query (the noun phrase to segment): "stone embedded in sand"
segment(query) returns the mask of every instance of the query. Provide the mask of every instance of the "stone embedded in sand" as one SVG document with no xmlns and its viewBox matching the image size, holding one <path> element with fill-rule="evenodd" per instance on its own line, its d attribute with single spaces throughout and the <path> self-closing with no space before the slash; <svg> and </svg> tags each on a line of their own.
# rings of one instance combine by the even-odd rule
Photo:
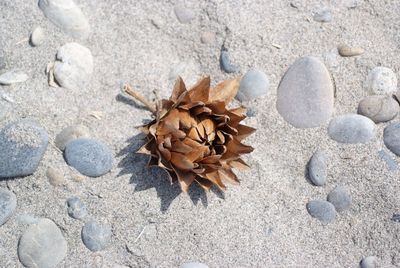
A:
<svg viewBox="0 0 400 268">
<path fill-rule="evenodd" d="M 267 93 L 269 86 L 269 80 L 267 76 L 264 72 L 257 70 L 249 70 L 243 77 L 240 82 L 240 86 L 236 98 L 240 101 L 246 101 L 254 99 L 264 95 Z"/>
<path fill-rule="evenodd" d="M 383 135 L 384 143 L 387 148 L 392 152 L 398 156 L 400 156 L 400 122 L 395 122 L 397 123 L 392 123 L 389 125 L 385 127 Z"/>
<path fill-rule="evenodd" d="M 327 122 L 333 113 L 334 95 L 334 87 L 329 73 L 324 64 L 318 59 L 314 57 L 303 57 L 294 62 L 292 66 L 287 70 L 279 85 L 277 93 L 277 109 L 281 116 L 290 124 L 298 128 L 306 128 L 317 127 Z"/>
<path fill-rule="evenodd" d="M 374 137 L 375 133 L 375 123 L 367 117 L 361 115 L 355 114 L 346 114 L 333 118 L 330 122 L 328 128 L 328 133 L 331 138 L 336 141 L 342 143 L 349 143 L 353 144 L 358 143 L 365 143 L 369 141 Z"/>
<path fill-rule="evenodd" d="M 23 265 L 30 268 L 41 267 L 46 268 L 55 267 L 64 259 L 67 254 L 67 242 L 63 236 L 61 231 L 53 221 L 49 219 L 40 219 L 37 223 L 30 225 L 28 229 L 23 234 L 20 239 L 18 247 L 18 255 L 20 260 Z"/>
<path fill-rule="evenodd" d="M 100 224 L 94 221 L 86 222 L 82 229 L 81 235 L 82 239 L 83 242 L 88 249 L 94 252 L 102 250 L 106 248 L 110 242 L 112 234 L 110 226 Z"/>
<path fill-rule="evenodd" d="M 19 121 L 11 123 L 0 129 L 0 178 L 17 177 L 26 176 L 35 172 L 46 150 L 49 138 L 47 133 L 40 125 L 33 121 L 26 119 L 24 119 Z"/>
<path fill-rule="evenodd" d="M 50 184 L 54 186 L 59 186 L 63 184 L 65 179 L 64 178 L 64 174 L 58 169 L 49 166 L 46 172 L 46 175 L 48 179 Z"/>
<path fill-rule="evenodd" d="M 69 216 L 75 219 L 82 219 L 86 217 L 87 215 L 87 211 L 86 207 L 82 201 L 77 197 L 74 196 L 67 199 L 67 203 L 68 209 L 67 208 L 68 214 Z"/>
<path fill-rule="evenodd" d="M 384 122 L 391 120 L 398 114 L 399 110 L 399 104 L 391 96 L 377 95 L 371 95 L 361 100 L 358 107 L 358 113 L 367 117 L 374 121 L 375 123 Z"/>
<path fill-rule="evenodd" d="M 327 8 L 328 7 L 324 7 L 319 10 L 315 12 L 314 17 L 313 17 L 315 21 L 320 22 L 328 22 L 332 21 L 332 13 L 331 9 Z"/>
<path fill-rule="evenodd" d="M 215 42 L 215 38 L 216 36 L 214 32 L 207 31 L 202 33 L 200 39 L 203 44 L 210 44 Z"/>
<path fill-rule="evenodd" d="M 349 208 L 351 206 L 352 200 L 350 193 L 344 186 L 338 186 L 330 192 L 327 197 L 327 201 L 333 204 L 336 210 L 336 211 L 340 212 L 345 210 Z"/>
<path fill-rule="evenodd" d="M 64 150 L 67 143 L 75 139 L 80 138 L 85 138 L 90 137 L 90 132 L 88 128 L 86 126 L 82 125 L 73 125 L 63 129 L 56 137 L 55 140 L 55 144 L 59 149 L 63 151 Z"/>
<path fill-rule="evenodd" d="M 0 188 L 0 226 L 7 222 L 16 209 L 17 203 L 17 199 L 14 193 L 8 190 Z"/>
<path fill-rule="evenodd" d="M 43 28 L 39 27 L 36 27 L 32 32 L 30 38 L 30 42 L 32 46 L 39 46 L 43 43 L 45 36 Z"/>
<path fill-rule="evenodd" d="M 0 84 L 3 85 L 9 85 L 17 83 L 21 83 L 24 82 L 29 78 L 27 74 L 19 70 L 13 70 L 9 71 L 0 75 Z"/>
<path fill-rule="evenodd" d="M 317 186 L 321 186 L 325 185 L 327 178 L 327 157 L 325 152 L 319 150 L 314 153 L 309 162 L 308 167 L 308 174 L 309 178 L 313 184 Z"/>
<path fill-rule="evenodd" d="M 179 268 L 207 268 L 209 267 L 205 264 L 197 262 L 189 262 L 191 263 L 186 263 L 181 265 Z"/>
<path fill-rule="evenodd" d="M 93 58 L 91 53 L 89 49 L 79 44 L 75 43 L 68 43 L 59 48 L 56 57 L 56 61 L 54 65 L 54 77 L 60 86 L 64 87 L 68 89 L 82 89 L 89 84 L 91 76 L 93 72 Z"/>
<path fill-rule="evenodd" d="M 316 218 L 324 224 L 331 223 L 335 220 L 336 216 L 336 211 L 334 206 L 330 202 L 321 200 L 315 200 L 308 202 L 306 206 L 307 210 L 312 217 Z"/>
<path fill-rule="evenodd" d="M 46 17 L 53 23 L 60 28 L 66 33 L 71 36 L 75 38 L 83 39 L 87 38 L 90 31 L 90 27 L 88 21 L 84 15 L 79 7 L 71 0 L 39 0 L 38 6 L 43 12 Z"/>
<path fill-rule="evenodd" d="M 222 47 L 220 55 L 220 64 L 222 69 L 227 73 L 236 73 L 240 71 L 240 66 L 237 65 L 232 63 L 230 59 L 230 56 L 228 51 L 226 48 Z"/>
<path fill-rule="evenodd" d="M 179 5 L 174 7 L 174 11 L 177 18 L 179 22 L 183 24 L 187 24 L 191 22 L 194 19 L 195 15 L 193 11 L 183 6 L 182 6 Z"/>
<path fill-rule="evenodd" d="M 365 83 L 366 88 L 371 92 L 375 94 L 386 94 L 397 91 L 397 83 L 398 83 L 396 74 L 390 69 L 386 67 L 384 67 L 378 66 L 380 67 L 376 67 L 369 72 Z"/>
<path fill-rule="evenodd" d="M 369 257 L 365 257 L 361 260 L 360 265 L 361 268 L 377 268 L 378 266 L 378 261 L 377 257 L 373 256 L 367 256 Z"/>
<path fill-rule="evenodd" d="M 396 171 L 398 168 L 398 164 L 396 160 L 392 158 L 392 157 L 389 153 L 384 150 L 379 150 L 378 153 L 379 157 L 385 162 L 387 166 L 389 171 Z"/>
</svg>

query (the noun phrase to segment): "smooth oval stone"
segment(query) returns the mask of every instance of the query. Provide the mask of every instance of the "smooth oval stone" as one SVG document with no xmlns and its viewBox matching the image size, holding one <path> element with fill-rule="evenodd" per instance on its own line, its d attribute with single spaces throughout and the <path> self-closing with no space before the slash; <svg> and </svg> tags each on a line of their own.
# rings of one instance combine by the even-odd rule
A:
<svg viewBox="0 0 400 268">
<path fill-rule="evenodd" d="M 392 152 L 398 156 L 400 156 L 400 122 L 394 122 L 396 123 L 392 123 L 386 127 L 385 127 L 383 135 L 384 141 L 385 146 Z"/>
<path fill-rule="evenodd" d="M 323 124 L 329 120 L 333 112 L 334 96 L 334 87 L 329 72 L 323 63 L 318 59 L 314 57 L 303 57 L 294 62 L 286 72 L 279 85 L 277 93 L 277 109 L 281 116 L 289 123 L 295 127 L 300 128 L 306 128 L 317 127 Z"/>
<path fill-rule="evenodd" d="M 393 119 L 398 114 L 399 110 L 399 105 L 396 100 L 395 100 L 390 96 L 377 95 L 373 95 L 367 97 L 360 101 L 358 108 L 358 113 L 365 116 L 369 118 L 376 123 L 389 121 Z"/>
<path fill-rule="evenodd" d="M 90 27 L 88 21 L 84 15 L 79 7 L 71 0 L 39 0 L 39 7 L 47 18 L 54 24 L 64 31 L 67 34 L 75 38 L 83 39 L 87 37 L 90 31 Z"/>
<path fill-rule="evenodd" d="M 361 260 L 360 265 L 361 268 L 377 268 L 378 266 L 378 261 L 376 257 L 374 256 L 367 256 L 369 257 L 365 257 Z"/>
<path fill-rule="evenodd" d="M 93 58 L 91 53 L 89 49 L 79 44 L 75 43 L 68 43 L 59 48 L 56 57 L 56 61 L 54 65 L 54 77 L 60 86 L 69 89 L 83 89 L 90 82 L 90 78 L 93 72 Z"/>
<path fill-rule="evenodd" d="M 108 245 L 111 239 L 112 232 L 111 231 L 111 227 L 106 225 L 102 225 L 94 221 L 90 221 L 90 222 L 85 223 L 84 227 L 83 225 L 81 236 L 82 236 L 82 240 L 85 246 L 90 250 L 94 252 L 99 251 L 105 249 Z"/>
<path fill-rule="evenodd" d="M 65 157 L 68 164 L 72 166 L 82 174 L 88 176 L 93 177 L 97 177 L 105 174 L 111 169 L 112 165 L 112 154 L 109 148 L 105 144 L 94 139 L 80 138 L 72 141 L 67 144 L 65 150 Z"/>
<path fill-rule="evenodd" d="M 179 5 L 180 6 L 175 6 L 174 11 L 175 14 L 177 18 L 180 23 L 187 24 L 191 22 L 194 19 L 195 15 L 193 11 L 192 10 Z"/>
<path fill-rule="evenodd" d="M 186 263 L 181 265 L 180 268 L 207 268 L 209 267 L 205 264 L 197 262 L 189 262 L 191 263 Z"/>
<path fill-rule="evenodd" d="M 46 150 L 49 139 L 46 131 L 37 123 L 28 119 L 24 119 L 19 121 L 11 123 L 0 129 L 0 178 L 20 177 L 29 175 L 34 173 L 38 166 Z"/>
<path fill-rule="evenodd" d="M 375 125 L 373 121 L 366 117 L 361 115 L 355 114 L 346 114 L 335 117 L 331 120 L 328 127 L 328 133 L 331 138 L 336 141 L 342 143 L 349 143 L 353 144 L 358 143 L 365 143 L 371 140 L 374 136 L 375 129 Z"/>
<path fill-rule="evenodd" d="M 309 162 L 308 168 L 308 172 L 309 178 L 313 184 L 317 186 L 321 186 L 325 185 L 327 178 L 327 157 L 325 153 L 325 152 L 319 150 L 314 153 Z"/>
<path fill-rule="evenodd" d="M 266 94 L 268 90 L 269 86 L 269 80 L 267 76 L 264 72 L 257 70 L 250 70 L 245 74 L 241 80 L 239 90 L 236 97 L 239 101 L 246 101 L 257 98 Z"/>
<path fill-rule="evenodd" d="M 17 199 L 14 193 L 8 190 L 0 188 L 0 226 L 6 223 L 14 212 L 16 208 L 17 204 Z"/>
<path fill-rule="evenodd" d="M 24 82 L 29 78 L 27 74 L 19 70 L 13 70 L 9 71 L 0 75 L 0 84 L 5 85 L 9 85 L 17 83 L 21 83 Z"/>
<path fill-rule="evenodd" d="M 336 216 L 336 211 L 334 206 L 330 202 L 321 200 L 315 200 L 308 202 L 306 206 L 307 210 L 312 217 L 316 218 L 324 224 L 331 223 L 335 220 Z"/>
<path fill-rule="evenodd" d="M 74 125 L 67 127 L 60 132 L 56 137 L 55 140 L 55 144 L 59 149 L 63 151 L 64 150 L 67 143 L 75 139 L 80 138 L 86 138 L 90 137 L 90 132 L 88 128 L 86 126 L 82 125 Z"/>
<path fill-rule="evenodd" d="M 201 34 L 201 38 L 200 39 L 203 44 L 210 44 L 215 42 L 215 33 L 213 32 L 206 31 Z"/>
<path fill-rule="evenodd" d="M 24 266 L 31 268 L 35 268 L 39 267 L 44 268 L 52 268 L 57 266 L 65 257 L 67 253 L 67 243 L 60 230 L 52 220 L 48 219 L 41 219 L 35 224 L 31 224 L 23 234 L 20 239 L 18 247 L 18 255 L 21 262 Z"/>
<path fill-rule="evenodd" d="M 397 77 L 395 73 L 390 69 L 386 67 L 375 67 L 375 68 L 371 70 L 368 74 L 365 84 L 368 90 L 374 93 L 375 94 L 386 94 L 397 91 Z"/>
<path fill-rule="evenodd" d="M 222 69 L 227 73 L 236 73 L 240 71 L 240 66 L 233 64 L 230 59 L 229 52 L 224 48 L 221 49 L 220 60 L 220 64 Z"/>
<path fill-rule="evenodd" d="M 77 197 L 72 197 L 67 199 L 67 203 L 68 209 L 67 209 L 69 216 L 75 219 L 82 219 L 87 216 L 87 211 L 86 207 L 81 200 Z"/>
<path fill-rule="evenodd" d="M 340 212 L 345 210 L 349 208 L 351 206 L 352 200 L 351 196 L 349 192 L 345 187 L 341 186 L 337 186 L 336 188 L 329 193 L 327 197 L 327 201 L 333 204 L 336 210 L 336 211 Z"/>
<path fill-rule="evenodd" d="M 45 36 L 43 28 L 39 27 L 36 27 L 32 32 L 30 38 L 30 42 L 32 46 L 39 46 L 43 43 Z"/>
</svg>

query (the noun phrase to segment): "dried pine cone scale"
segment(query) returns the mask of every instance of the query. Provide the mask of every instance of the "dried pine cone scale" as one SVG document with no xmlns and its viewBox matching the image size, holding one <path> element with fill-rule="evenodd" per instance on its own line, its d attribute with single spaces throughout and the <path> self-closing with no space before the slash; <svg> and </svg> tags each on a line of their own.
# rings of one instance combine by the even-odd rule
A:
<svg viewBox="0 0 400 268">
<path fill-rule="evenodd" d="M 187 192 L 192 182 L 197 182 L 202 188 L 209 190 L 213 184 L 217 185 L 220 189 L 225 190 L 225 181 L 235 184 L 239 183 L 237 176 L 233 173 L 232 168 L 245 169 L 249 167 L 240 157 L 241 155 L 252 152 L 254 148 L 241 143 L 242 140 L 253 133 L 256 129 L 240 124 L 245 117 L 245 109 L 241 107 L 232 109 L 226 107 L 233 99 L 237 92 L 240 83 L 237 79 L 227 80 L 219 84 L 215 88 L 210 88 L 210 77 L 205 77 L 188 91 L 181 77 L 176 81 L 173 91 L 169 100 L 162 100 L 157 104 L 156 119 L 144 126 L 143 130 L 147 136 L 147 141 L 138 152 L 151 155 L 149 166 L 156 165 L 166 170 L 172 183 L 179 181 L 182 191 Z"/>
</svg>

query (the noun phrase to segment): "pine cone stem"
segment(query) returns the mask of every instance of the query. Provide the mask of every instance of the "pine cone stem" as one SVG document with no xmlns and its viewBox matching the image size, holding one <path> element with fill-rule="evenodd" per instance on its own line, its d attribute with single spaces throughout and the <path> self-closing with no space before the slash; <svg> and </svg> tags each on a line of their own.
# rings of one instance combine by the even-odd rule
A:
<svg viewBox="0 0 400 268">
<path fill-rule="evenodd" d="M 133 89 L 128 85 L 124 85 L 123 90 L 124 92 L 137 100 L 146 106 L 146 108 L 154 114 L 156 113 L 156 109 L 154 104 L 149 101 L 142 95 L 138 92 Z"/>
</svg>

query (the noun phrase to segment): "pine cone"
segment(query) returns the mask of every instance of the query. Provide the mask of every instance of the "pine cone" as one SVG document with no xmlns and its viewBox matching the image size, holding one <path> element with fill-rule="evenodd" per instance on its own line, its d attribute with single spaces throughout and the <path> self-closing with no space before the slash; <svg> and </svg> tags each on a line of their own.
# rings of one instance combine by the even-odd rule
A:
<svg viewBox="0 0 400 268">
<path fill-rule="evenodd" d="M 253 152 L 253 147 L 244 145 L 240 142 L 255 131 L 255 129 L 239 123 L 246 118 L 244 108 L 227 109 L 227 105 L 232 101 L 238 90 L 239 84 L 239 79 L 227 80 L 219 84 L 215 88 L 210 88 L 210 78 L 206 77 L 199 82 L 188 91 L 182 79 L 178 78 L 169 100 L 161 100 L 157 106 L 156 119 L 151 122 L 143 128 L 147 141 L 138 152 L 151 155 L 149 166 L 158 166 L 166 170 L 172 183 L 179 181 L 182 191 L 187 192 L 191 184 L 195 181 L 204 189 L 209 190 L 213 184 L 217 185 L 221 190 L 225 190 L 225 180 L 234 184 L 240 184 L 237 176 L 233 173 L 232 168 L 246 169 L 248 165 L 240 158 L 241 154 Z"/>
</svg>

